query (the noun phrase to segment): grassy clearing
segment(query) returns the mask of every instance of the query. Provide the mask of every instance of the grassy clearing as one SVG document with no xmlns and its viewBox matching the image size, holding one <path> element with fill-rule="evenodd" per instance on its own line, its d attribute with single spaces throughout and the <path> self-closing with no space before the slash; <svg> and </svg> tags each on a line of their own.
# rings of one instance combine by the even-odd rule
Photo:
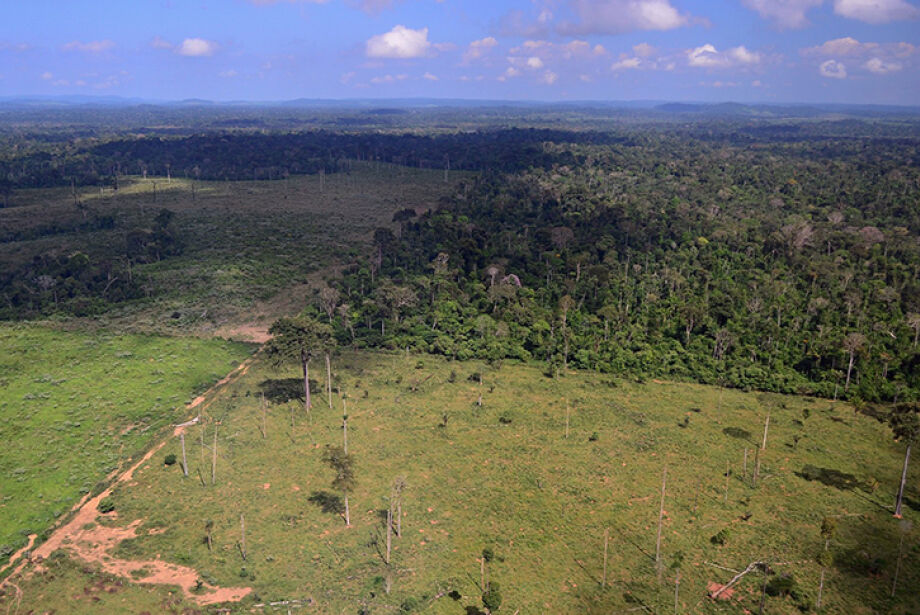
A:
<svg viewBox="0 0 920 615">
<path fill-rule="evenodd" d="M 827 613 L 917 613 L 920 560 L 916 529 L 906 535 L 897 596 L 889 599 L 901 528 L 890 512 L 903 452 L 883 426 L 843 405 L 815 399 L 757 395 L 690 384 L 625 382 L 596 374 L 574 373 L 553 381 L 532 367 L 507 365 L 498 370 L 475 363 L 449 363 L 434 357 L 348 353 L 336 360 L 336 382 L 348 396 L 349 450 L 356 457 L 358 486 L 350 496 L 352 528 L 345 528 L 330 470 L 321 460 L 324 445 L 342 443 L 340 399 L 330 411 L 322 394 L 316 396 L 311 426 L 299 400 L 268 402 L 262 438 L 260 401 L 265 381 L 296 377 L 296 370 L 276 372 L 259 362 L 210 407 L 206 423 L 187 432 L 191 477 L 183 478 L 179 465 L 164 466 L 163 456 L 180 453 L 177 441 L 170 443 L 113 496 L 120 524 L 143 518 L 140 537 L 121 544 L 114 555 L 136 559 L 161 558 L 196 568 L 204 580 L 226 586 L 250 585 L 256 593 L 239 610 L 264 600 L 310 599 L 316 612 L 397 612 L 401 606 L 445 614 L 480 606 L 480 556 L 487 546 L 496 554 L 486 573 L 502 587 L 504 613 L 610 613 L 643 607 L 659 613 L 674 612 L 674 561 L 681 552 L 680 612 L 726 613 L 758 608 L 760 577 L 751 574 L 738 585 L 731 601 L 715 603 L 705 598 L 709 581 L 726 582 L 733 574 L 712 564 L 740 571 L 755 559 L 773 562 L 777 573 L 793 573 L 806 602 L 815 600 L 820 570 L 814 559 L 823 546 L 819 528 L 824 515 L 838 515 L 839 533 L 831 546 L 839 561 L 828 573 L 824 599 Z M 397 475 L 407 477 L 402 536 L 395 539 L 391 566 L 384 564 L 386 498 Z M 669 470 L 662 539 L 664 573 L 657 583 L 654 559 L 661 479 L 664 466 Z M 853 475 L 834 486 L 799 476 L 806 464 Z M 758 487 L 749 486 L 766 413 L 772 417 Z M 24 608 L 55 608 L 51 590 L 38 599 L 35 579 L 24 583 Z M 210 485 L 211 454 L 195 442 L 211 443 L 217 419 L 219 442 L 216 485 Z M 767 597 L 767 613 L 798 613 L 791 598 Z M 601 589 L 604 529 L 611 530 L 607 589 Z M 74 590 L 74 578 L 50 581 L 61 597 Z M 241 556 L 240 513 L 245 515 L 247 560 Z M 206 546 L 206 520 L 213 520 L 213 551 Z M 920 475 L 915 464 L 910 479 L 912 502 Z M 744 449 L 749 448 L 748 478 L 741 477 Z M 725 544 L 716 546 L 710 539 L 727 528 Z M 571 406 L 568 439 L 565 435 L 566 406 Z M 907 516 L 916 523 L 920 515 L 908 507 Z"/>
<path fill-rule="evenodd" d="M 122 330 L 169 333 L 184 332 L 208 335 L 228 333 L 238 324 L 257 322 L 267 327 L 277 316 L 302 309 L 304 287 L 314 273 L 347 258 L 350 253 L 364 249 L 377 226 L 392 226 L 393 212 L 407 207 L 432 208 L 463 174 L 451 173 L 451 183 L 446 185 L 441 171 L 413 169 L 385 164 L 353 162 L 353 172 L 326 175 L 321 189 L 319 176 L 297 176 L 275 181 L 220 182 L 192 181 L 186 178 L 140 177 L 120 178 L 120 190 L 81 189 L 79 196 L 91 216 L 114 216 L 115 226 L 111 229 L 50 234 L 26 241 L 0 242 L 0 263 L 13 268 L 29 261 L 38 253 L 69 253 L 81 249 L 95 259 L 123 258 L 126 234 L 129 229 L 152 226 L 155 214 L 165 207 L 176 213 L 173 224 L 184 247 L 182 254 L 162 261 L 136 266 L 133 273 L 144 278 L 152 299 L 118 307 L 94 323 Z M 83 223 L 83 213 L 74 206 L 70 188 L 20 191 L 11 208 L 0 209 L 0 228 L 30 232 L 52 224 L 65 228 Z"/>
<path fill-rule="evenodd" d="M 0 561 L 5 562 L 11 551 L 25 543 L 28 533 L 41 533 L 128 456 L 146 448 L 162 426 L 184 418 L 184 404 L 230 371 L 251 351 L 246 345 L 217 340 L 173 339 L 154 336 L 97 334 L 90 335 L 27 325 L 0 325 L 0 442 L 0 477 Z"/>
</svg>

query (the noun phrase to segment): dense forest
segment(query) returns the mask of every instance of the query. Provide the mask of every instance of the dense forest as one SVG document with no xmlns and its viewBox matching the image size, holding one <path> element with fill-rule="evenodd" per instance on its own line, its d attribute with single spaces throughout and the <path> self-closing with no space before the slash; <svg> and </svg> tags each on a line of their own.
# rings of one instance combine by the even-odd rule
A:
<svg viewBox="0 0 920 615">
<path fill-rule="evenodd" d="M 459 358 L 544 361 L 551 376 L 566 366 L 650 378 L 684 378 L 736 387 L 881 401 L 915 398 L 920 392 L 920 169 L 920 140 L 915 123 L 882 119 L 814 120 L 687 119 L 685 114 L 663 122 L 581 123 L 568 129 L 524 126 L 456 131 L 310 130 L 297 132 L 217 131 L 178 136 L 144 135 L 41 140 L 32 133 L 21 148 L 3 147 L 0 176 L 5 197 L 33 187 L 106 184 L 114 191 L 123 175 L 167 175 L 216 180 L 278 179 L 304 173 L 349 173 L 354 160 L 473 172 L 428 212 L 402 206 L 389 228 L 379 228 L 368 251 L 355 250 L 355 259 L 321 296 L 316 309 L 335 325 L 340 342 L 357 346 L 412 348 Z M 40 258 L 0 275 L 3 319 L 62 312 L 80 315 L 97 313 L 114 303 L 145 300 L 157 289 L 141 288 L 132 269 L 182 253 L 182 232 L 166 209 L 143 228 L 124 228 L 125 244 L 113 258 L 90 260 L 81 253 Z M 52 221 L 28 230 L 0 229 L 0 242 L 118 226 L 112 217 L 85 214 L 75 222 Z"/>
<path fill-rule="evenodd" d="M 337 302 L 340 336 L 356 344 L 413 347 L 458 358 L 545 360 L 550 374 L 563 365 L 645 377 L 687 378 L 730 386 L 878 401 L 915 397 L 920 389 L 920 228 L 918 144 L 915 140 L 834 139 L 734 144 L 738 139 L 657 134 L 639 143 L 616 145 L 546 142 L 545 152 L 574 157 L 573 163 L 507 173 L 486 171 L 433 212 L 398 212 L 399 234 L 380 228 L 370 257 L 358 261 L 325 306 L 330 317 Z"/>
</svg>

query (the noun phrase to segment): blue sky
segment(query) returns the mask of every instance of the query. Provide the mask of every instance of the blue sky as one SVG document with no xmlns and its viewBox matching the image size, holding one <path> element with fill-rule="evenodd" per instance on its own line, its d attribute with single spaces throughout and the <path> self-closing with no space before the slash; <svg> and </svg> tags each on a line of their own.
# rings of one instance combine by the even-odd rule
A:
<svg viewBox="0 0 920 615">
<path fill-rule="evenodd" d="M 3 0 L 0 10 L 0 95 L 111 95 L 166 100 L 193 98 L 264 101 L 300 98 L 381 98 L 424 97 L 523 100 L 663 100 L 920 104 L 920 6 L 912 0 L 358 0 Z"/>
</svg>

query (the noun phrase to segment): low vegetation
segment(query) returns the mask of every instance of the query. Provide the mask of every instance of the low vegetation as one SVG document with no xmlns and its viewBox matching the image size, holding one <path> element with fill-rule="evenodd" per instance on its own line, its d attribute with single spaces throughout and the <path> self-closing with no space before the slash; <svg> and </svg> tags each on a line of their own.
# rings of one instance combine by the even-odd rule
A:
<svg viewBox="0 0 920 615">
<path fill-rule="evenodd" d="M 0 327 L 0 416 L 0 477 L 0 562 L 4 563 L 14 550 L 25 544 L 28 533 L 42 534 L 83 495 L 97 489 L 97 484 L 127 459 L 148 447 L 164 426 L 185 419 L 184 405 L 227 373 L 252 351 L 246 345 L 221 341 L 134 335 L 85 334 L 36 326 L 7 324 Z"/>
<path fill-rule="evenodd" d="M 664 612 L 673 607 L 675 574 L 680 570 L 680 612 L 724 612 L 723 602 L 709 599 L 713 583 L 723 584 L 753 562 L 766 562 L 768 612 L 788 613 L 811 609 L 818 594 L 825 517 L 835 518 L 838 530 L 828 546 L 835 560 L 824 576 L 823 601 L 827 612 L 915 612 L 920 606 L 910 588 L 920 582 L 916 549 L 903 549 L 898 593 L 890 597 L 902 528 L 891 516 L 903 455 L 886 426 L 844 404 L 814 398 L 784 397 L 784 407 L 769 406 L 757 395 L 699 385 L 658 382 L 639 383 L 573 371 L 552 379 L 530 366 L 449 362 L 429 355 L 347 353 L 334 359 L 332 410 L 327 407 L 323 373 L 316 381 L 313 411 L 308 418 L 297 390 L 269 402 L 262 397 L 264 383 L 303 376 L 297 364 L 280 371 L 261 360 L 209 407 L 201 424 L 186 431 L 190 476 L 154 457 L 112 495 L 119 524 L 142 520 L 138 538 L 121 543 L 112 556 L 141 560 L 158 557 L 196 569 L 206 584 L 253 587 L 253 594 L 231 609 L 247 610 L 270 601 L 296 600 L 323 612 L 412 610 L 446 614 L 500 605 L 500 611 L 605 613 L 642 606 Z M 25 581 L 23 606 L 55 606 L 46 589 L 39 593 L 34 583 L 56 584 L 62 597 L 95 577 Z M 729 592 L 731 608 L 757 609 L 764 576 L 756 566 Z M 353 462 L 347 488 L 333 480 L 328 451 L 343 445 L 342 414 L 348 408 L 348 454 Z M 401 478 L 399 525 L 387 530 L 394 480 Z M 909 487 L 905 518 L 919 520 L 917 491 Z M 739 424 L 758 434 L 751 442 L 724 431 Z M 856 477 L 853 481 L 823 482 L 829 472 Z M 610 537 L 606 581 L 603 577 L 605 529 Z M 766 413 L 771 414 L 766 449 L 760 450 Z M 659 563 L 655 561 L 658 514 L 662 525 Z M 182 457 L 177 438 L 161 451 Z M 346 493 L 351 509 L 350 527 L 344 523 Z M 661 508 L 661 479 L 666 466 L 667 482 Z M 211 483 L 213 443 L 219 451 Z M 912 528 L 905 544 L 917 544 Z M 802 467 L 825 469 L 814 476 Z M 917 485 L 916 469 L 907 484 Z"/>
</svg>

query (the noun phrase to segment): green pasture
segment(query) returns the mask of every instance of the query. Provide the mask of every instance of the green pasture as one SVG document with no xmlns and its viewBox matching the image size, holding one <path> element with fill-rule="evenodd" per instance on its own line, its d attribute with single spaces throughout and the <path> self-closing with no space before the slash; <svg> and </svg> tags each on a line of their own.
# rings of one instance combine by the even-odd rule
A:
<svg viewBox="0 0 920 615">
<path fill-rule="evenodd" d="M 184 404 L 229 372 L 251 352 L 246 345 L 218 340 L 132 335 L 90 334 L 57 330 L 40 326 L 7 324 L 0 326 L 0 479 L 0 561 L 5 562 L 13 550 L 25 543 L 28 533 L 42 534 L 81 497 L 130 456 L 144 450 L 165 425 L 185 419 Z"/>
<path fill-rule="evenodd" d="M 774 578 L 791 575 L 797 585 L 793 596 L 766 596 L 767 613 L 795 613 L 815 604 L 821 568 L 815 560 L 825 545 L 820 532 L 823 517 L 835 517 L 839 530 L 829 546 L 837 561 L 826 572 L 823 613 L 917 613 L 920 557 L 917 531 L 894 519 L 891 512 L 904 453 L 885 426 L 843 404 L 821 399 L 756 394 L 691 384 L 625 381 L 604 375 L 572 372 L 553 380 L 532 366 L 452 363 L 430 356 L 349 352 L 334 359 L 335 388 L 347 398 L 349 451 L 356 461 L 357 486 L 349 496 L 353 527 L 345 527 L 339 494 L 330 487 L 334 472 L 321 461 L 326 445 L 342 444 L 343 399 L 337 393 L 330 411 L 319 361 L 311 373 L 319 380 L 310 417 L 296 395 L 297 369 L 277 371 L 259 361 L 212 404 L 203 422 L 186 433 L 190 475 L 184 478 L 179 464 L 164 465 L 166 454 L 181 456 L 178 440 L 172 441 L 112 495 L 120 524 L 143 518 L 139 538 L 120 544 L 112 557 L 143 560 L 156 557 L 196 568 L 208 584 L 253 587 L 253 595 L 232 608 L 246 611 L 267 601 L 304 600 L 317 613 L 479 612 L 482 550 L 493 550 L 484 574 L 501 587 L 503 613 L 674 613 L 675 576 L 680 569 L 679 613 L 757 613 L 764 578 L 757 572 L 743 578 L 728 601 L 707 599 L 708 583 L 724 583 L 755 560 L 769 563 Z M 25 581 L 23 608 L 63 608 L 59 598 L 91 581 L 66 575 L 52 581 Z M 391 563 L 385 564 L 385 517 L 394 478 L 406 477 L 401 537 L 394 537 Z M 917 465 L 909 475 L 907 521 L 918 522 Z M 655 557 L 662 478 L 667 467 L 659 573 Z M 756 488 L 751 479 L 767 415 L 771 418 Z M 218 445 L 215 483 L 211 478 L 211 448 L 216 428 Z M 603 582 L 604 530 L 609 531 L 607 582 Z M 902 556 L 895 598 L 890 597 L 900 545 Z M 245 516 L 245 561 L 240 516 Z M 210 519 L 213 551 L 205 539 Z"/>
</svg>

